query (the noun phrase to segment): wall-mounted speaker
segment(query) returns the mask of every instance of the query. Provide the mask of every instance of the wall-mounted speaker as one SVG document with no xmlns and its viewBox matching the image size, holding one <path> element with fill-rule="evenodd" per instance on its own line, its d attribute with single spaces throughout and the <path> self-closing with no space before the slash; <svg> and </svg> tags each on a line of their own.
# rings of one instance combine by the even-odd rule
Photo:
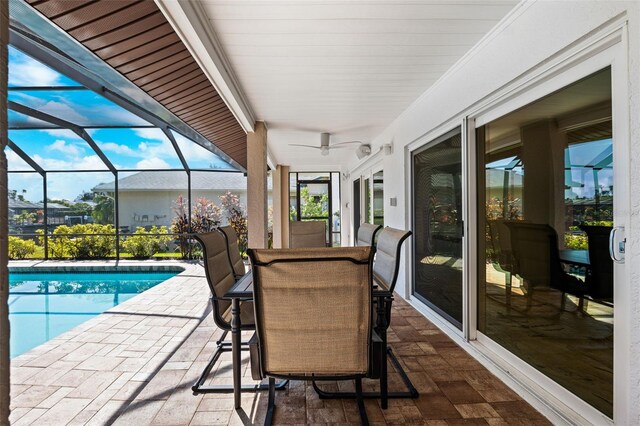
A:
<svg viewBox="0 0 640 426">
<path fill-rule="evenodd" d="M 358 158 L 358 159 L 362 159 L 370 155 L 371 153 L 371 146 L 367 144 L 361 144 L 356 150 L 356 154 Z"/>
</svg>

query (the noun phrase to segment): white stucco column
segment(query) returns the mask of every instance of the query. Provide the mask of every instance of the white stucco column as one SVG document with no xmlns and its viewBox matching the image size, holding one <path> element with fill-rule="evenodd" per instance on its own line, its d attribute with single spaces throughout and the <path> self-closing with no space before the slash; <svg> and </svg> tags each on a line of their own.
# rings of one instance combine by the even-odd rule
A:
<svg viewBox="0 0 640 426">
<path fill-rule="evenodd" d="M 268 208 L 267 177 L 267 130 L 264 122 L 256 122 L 255 127 L 255 131 L 247 134 L 247 203 L 248 225 L 248 248 L 266 248 L 268 235 L 267 230 Z"/>
<path fill-rule="evenodd" d="M 273 248 L 288 248 L 289 238 L 289 166 L 278 165 L 276 169 L 273 173 Z"/>
</svg>

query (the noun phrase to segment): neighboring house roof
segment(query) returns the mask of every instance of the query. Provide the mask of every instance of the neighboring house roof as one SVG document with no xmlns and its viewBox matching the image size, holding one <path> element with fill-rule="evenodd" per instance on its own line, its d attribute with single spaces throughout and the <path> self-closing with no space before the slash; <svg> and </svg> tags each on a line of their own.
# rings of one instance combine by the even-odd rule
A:
<svg viewBox="0 0 640 426">
<path fill-rule="evenodd" d="M 27 201 L 20 200 L 14 199 L 9 199 L 8 202 L 9 209 L 17 210 L 20 209 L 42 209 L 43 207 L 41 203 L 34 203 Z"/>
<path fill-rule="evenodd" d="M 9 199 L 9 209 L 15 210 L 26 209 L 43 209 L 44 207 L 43 203 L 35 203 L 28 201 Z M 48 202 L 47 207 L 49 209 L 69 209 L 69 207 L 61 204 Z"/>
<path fill-rule="evenodd" d="M 148 172 L 140 172 L 118 180 L 118 189 L 120 192 L 125 191 L 153 191 L 186 190 L 187 185 L 186 174 L 180 175 L 184 178 L 176 178 L 180 173 L 172 171 L 150 171 Z M 247 185 L 247 179 L 242 173 L 226 172 L 192 172 L 191 177 L 191 186 L 192 190 L 228 190 L 232 192 L 237 191 L 246 191 Z M 94 192 L 114 192 L 114 182 L 109 182 L 98 185 L 91 190 Z"/>
</svg>

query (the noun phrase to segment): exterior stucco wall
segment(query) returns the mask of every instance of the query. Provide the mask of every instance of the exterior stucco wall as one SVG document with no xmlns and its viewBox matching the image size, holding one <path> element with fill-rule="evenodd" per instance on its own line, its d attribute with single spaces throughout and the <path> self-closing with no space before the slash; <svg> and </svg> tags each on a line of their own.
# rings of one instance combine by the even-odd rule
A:
<svg viewBox="0 0 640 426">
<path fill-rule="evenodd" d="M 382 159 L 384 167 L 385 224 L 393 227 L 411 229 L 411 213 L 409 209 L 410 183 L 410 164 L 407 160 L 408 147 L 426 135 L 436 137 L 461 124 L 466 114 L 493 94 L 547 61 L 559 52 L 597 33 L 600 28 L 615 19 L 627 19 L 628 65 L 628 81 L 624 82 L 629 93 L 630 173 L 630 196 L 631 220 L 626 226 L 628 283 L 631 287 L 631 304 L 628 314 L 631 321 L 629 358 L 631 362 L 631 385 L 624 391 L 629 394 L 615 395 L 623 400 L 628 424 L 640 424 L 640 367 L 634 360 L 640 358 L 640 258 L 640 192 L 633 189 L 640 187 L 640 37 L 640 2 L 606 1 L 539 1 L 521 4 L 490 34 L 464 58 L 417 100 L 372 142 L 372 152 L 377 152 L 383 144 L 394 143 L 393 155 L 374 155 L 365 162 L 352 162 L 349 167 L 351 174 Z M 397 290 L 400 295 L 408 295 L 411 283 L 407 279 L 410 269 L 410 259 L 404 259 L 404 268 L 401 267 Z M 397 207 L 389 206 L 390 197 L 397 197 Z M 344 197 L 350 197 L 351 191 L 345 192 Z"/>
</svg>

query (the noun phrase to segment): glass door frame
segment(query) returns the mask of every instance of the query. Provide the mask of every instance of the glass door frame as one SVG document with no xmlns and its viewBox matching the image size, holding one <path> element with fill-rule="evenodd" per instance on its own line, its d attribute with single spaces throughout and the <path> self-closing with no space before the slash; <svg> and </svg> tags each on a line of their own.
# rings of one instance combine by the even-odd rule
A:
<svg viewBox="0 0 640 426">
<path fill-rule="evenodd" d="M 588 419 L 597 423 L 612 423 L 610 419 L 543 374 L 478 331 L 477 317 L 478 311 L 478 221 L 477 160 L 476 129 L 490 122 L 607 67 L 611 67 L 613 129 L 614 133 L 614 183 L 616 190 L 614 201 L 614 225 L 627 227 L 630 222 L 630 201 L 629 197 L 630 179 L 628 166 L 629 138 L 628 126 L 629 120 L 627 57 L 627 39 L 623 22 L 620 26 L 604 36 L 587 44 L 572 55 L 567 55 L 519 85 L 511 88 L 465 117 L 463 134 L 466 138 L 465 145 L 468 151 L 466 162 L 468 193 L 467 232 L 468 237 L 467 258 L 467 313 L 465 337 L 473 346 L 517 380 L 525 389 L 542 396 L 546 403 L 572 422 Z M 630 293 L 629 289 L 630 271 L 625 265 L 615 264 L 614 279 L 614 366 L 614 417 L 616 424 L 625 424 L 629 401 L 630 379 Z"/>
<path fill-rule="evenodd" d="M 450 119 L 406 146 L 405 151 L 405 196 L 407 212 L 406 219 L 413 231 L 414 211 L 413 192 L 415 181 L 413 174 L 413 154 L 438 144 L 447 136 L 457 129 L 461 129 L 462 159 L 462 211 L 463 229 L 462 248 L 463 266 L 462 283 L 462 329 L 458 328 L 424 302 L 421 298 L 414 295 L 414 284 L 415 280 L 413 260 L 415 255 L 414 243 L 409 244 L 406 248 L 406 278 L 409 285 L 405 286 L 404 298 L 410 302 L 431 321 L 453 338 L 460 339 L 459 342 L 469 341 L 470 329 L 470 289 L 474 286 L 469 284 L 470 275 L 468 270 L 473 263 L 469 249 L 469 224 L 470 220 L 469 203 L 469 189 L 471 184 L 469 170 L 469 139 L 467 122 L 466 118 L 458 116 Z"/>
<path fill-rule="evenodd" d="M 328 224 L 327 233 L 329 246 L 333 248 L 334 244 L 333 244 L 335 235 L 339 236 L 341 242 L 341 230 L 337 231 L 333 230 L 332 218 L 333 214 L 333 186 L 334 182 L 338 182 L 338 197 L 340 197 L 341 187 L 340 179 L 333 176 L 339 172 L 323 172 L 291 171 L 289 174 L 289 183 L 291 186 L 291 177 L 295 174 L 296 190 L 296 201 L 295 205 L 296 209 L 296 220 L 299 221 L 303 219 L 301 216 L 301 204 L 300 193 L 301 185 L 327 185 L 328 203 L 328 217 L 314 216 L 304 218 L 304 219 L 323 220 L 327 220 Z M 299 179 L 299 174 L 311 174 L 309 173 L 328 174 L 329 176 L 328 180 L 311 180 Z"/>
<path fill-rule="evenodd" d="M 382 162 L 376 162 L 376 163 L 352 174 L 350 181 L 352 193 L 353 208 L 359 207 L 359 224 L 352 223 L 352 243 L 354 246 L 357 239 L 357 229 L 361 223 L 373 223 L 374 207 L 374 193 L 373 189 L 374 181 L 374 175 L 379 172 L 384 172 L 384 166 Z M 359 180 L 359 193 L 355 194 L 354 187 L 355 182 Z M 370 194 L 366 194 L 366 187 L 365 182 L 369 183 Z M 366 210 L 367 203 L 372 208 L 368 216 Z M 354 221 L 356 217 L 355 210 L 352 215 L 351 220 Z M 383 212 L 384 210 L 384 188 L 383 190 Z M 383 177 L 383 189 L 384 187 L 384 175 Z M 359 204 L 355 201 L 357 197 Z"/>
<path fill-rule="evenodd" d="M 416 230 L 414 194 L 416 187 L 414 161 L 415 156 L 446 141 L 454 135 L 460 133 L 461 137 L 461 149 L 460 158 L 462 173 L 461 179 L 462 201 L 462 292 L 462 321 L 459 329 L 454 323 L 454 319 L 424 297 L 416 292 L 416 267 L 415 263 L 416 243 L 416 237 L 412 238 L 410 255 L 411 263 L 410 284 L 408 288 L 412 299 L 416 300 L 429 310 L 443 319 L 450 331 L 465 337 L 468 329 L 468 319 L 467 272 L 468 268 L 467 263 L 468 254 L 467 249 L 467 216 L 468 212 L 467 187 L 466 146 L 465 129 L 464 124 L 459 123 L 421 145 L 409 150 L 410 168 L 410 194 L 408 198 L 410 202 L 410 221 L 412 230 Z"/>
</svg>

